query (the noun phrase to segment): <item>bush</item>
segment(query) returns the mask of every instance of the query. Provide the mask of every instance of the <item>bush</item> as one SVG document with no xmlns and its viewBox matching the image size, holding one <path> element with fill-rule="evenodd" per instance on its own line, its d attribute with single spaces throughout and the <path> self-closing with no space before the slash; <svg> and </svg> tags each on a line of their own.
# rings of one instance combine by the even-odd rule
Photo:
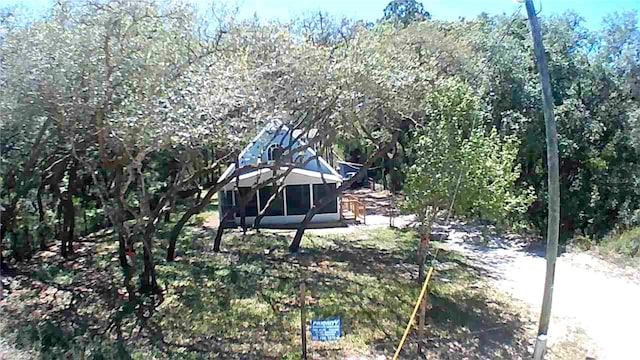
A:
<svg viewBox="0 0 640 360">
<path fill-rule="evenodd" d="M 601 246 L 605 251 L 619 254 L 630 257 L 640 256 L 640 227 L 636 227 L 631 229 L 620 232 L 615 232 L 606 237 L 602 242 Z"/>
<path fill-rule="evenodd" d="M 587 251 L 591 249 L 592 245 L 592 241 L 588 236 L 580 235 L 576 235 L 570 240 L 569 245 L 574 248 L 583 251 Z"/>
</svg>

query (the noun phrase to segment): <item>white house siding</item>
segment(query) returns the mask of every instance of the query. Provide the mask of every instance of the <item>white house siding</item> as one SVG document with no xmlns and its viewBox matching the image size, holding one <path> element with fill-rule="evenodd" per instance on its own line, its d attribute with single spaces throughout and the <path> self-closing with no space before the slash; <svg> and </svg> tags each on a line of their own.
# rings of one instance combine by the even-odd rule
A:
<svg viewBox="0 0 640 360">
<path fill-rule="evenodd" d="M 313 206 L 314 194 L 314 185 L 321 185 L 325 184 L 332 185 L 336 187 L 340 186 L 339 178 L 331 175 L 326 175 L 322 176 L 315 172 L 299 169 L 295 169 L 282 181 L 286 186 L 299 185 L 309 187 L 309 206 Z M 287 188 L 284 188 L 282 196 L 284 207 L 284 215 L 274 216 L 264 216 L 260 223 L 266 225 L 286 225 L 299 223 L 303 221 L 306 211 L 302 214 L 290 214 L 291 210 L 289 209 L 287 200 L 290 195 Z M 241 175 L 239 181 L 239 188 L 248 188 L 257 184 L 264 184 L 269 182 L 272 174 L 271 170 L 265 169 L 261 169 L 247 174 Z M 340 220 L 340 204 L 339 197 L 336 197 L 336 211 L 328 213 L 318 213 L 312 219 L 312 223 L 336 222 Z M 236 193 L 235 180 L 224 188 L 224 191 L 229 191 L 232 195 L 232 205 L 237 204 Z M 260 203 L 260 188 L 256 193 L 256 205 L 258 212 L 262 210 L 263 204 Z M 222 203 L 226 195 L 220 192 L 219 197 L 221 205 L 219 209 L 221 218 L 224 216 Z M 245 216 L 246 225 L 252 225 L 256 216 Z M 234 215 L 234 221 L 236 225 L 240 225 L 241 221 L 240 217 Z M 324 176 L 324 183 L 322 179 Z"/>
</svg>

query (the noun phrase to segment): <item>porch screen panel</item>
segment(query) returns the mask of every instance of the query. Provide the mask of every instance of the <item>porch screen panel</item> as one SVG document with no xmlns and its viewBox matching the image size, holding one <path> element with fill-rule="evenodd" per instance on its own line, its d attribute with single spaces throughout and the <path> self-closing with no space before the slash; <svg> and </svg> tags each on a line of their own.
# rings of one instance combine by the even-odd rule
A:
<svg viewBox="0 0 640 360">
<path fill-rule="evenodd" d="M 280 192 L 271 204 L 265 213 L 265 216 L 284 216 L 284 203 L 283 194 L 284 193 Z M 259 190 L 260 203 L 261 207 L 260 212 L 264 209 L 267 203 L 277 189 L 277 187 L 267 186 L 260 189 Z"/>
<path fill-rule="evenodd" d="M 326 198 L 329 194 L 333 194 L 331 201 L 317 212 L 321 214 L 326 213 L 337 213 L 337 194 L 334 193 L 336 189 L 336 184 L 330 183 L 328 184 L 314 184 L 313 187 L 314 205 L 317 205 Z"/>
<path fill-rule="evenodd" d="M 222 191 L 221 194 L 220 204 L 221 208 L 222 216 L 224 216 L 228 210 L 232 208 L 233 206 L 233 200 L 232 195 L 233 197 L 233 192 L 231 191 Z"/>
<path fill-rule="evenodd" d="M 258 212 L 257 205 L 257 200 L 256 193 L 254 193 L 250 200 L 247 204 L 245 208 L 245 215 L 248 217 L 257 216 Z M 237 190 L 239 190 L 239 198 L 237 198 L 237 206 L 239 206 L 241 201 L 251 192 L 251 188 L 247 187 L 241 187 Z M 236 216 L 239 217 L 242 215 L 239 207 L 236 212 Z"/>
<path fill-rule="evenodd" d="M 287 215 L 305 215 L 310 208 L 310 189 L 308 184 L 303 185 L 290 185 L 286 186 L 287 210 Z"/>
</svg>

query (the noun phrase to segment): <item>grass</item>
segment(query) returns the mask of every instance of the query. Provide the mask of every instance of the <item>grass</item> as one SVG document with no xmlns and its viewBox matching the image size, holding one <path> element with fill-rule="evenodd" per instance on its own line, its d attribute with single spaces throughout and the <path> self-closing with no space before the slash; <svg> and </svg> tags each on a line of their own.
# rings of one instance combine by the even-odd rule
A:
<svg viewBox="0 0 640 360">
<path fill-rule="evenodd" d="M 163 259 L 166 240 L 159 241 L 156 255 L 158 278 L 166 292 L 144 328 L 134 317 L 123 296 L 122 277 L 116 258 L 117 244 L 109 237 L 86 241 L 74 259 L 65 262 L 56 256 L 32 261 L 22 273 L 13 278 L 9 297 L 0 313 L 4 336 L 16 338 L 15 346 L 39 352 L 43 358 L 153 358 L 298 359 L 300 338 L 299 286 L 304 280 L 307 288 L 307 319 L 339 316 L 343 322 L 342 337 L 338 342 L 310 344 L 310 357 L 316 359 L 338 359 L 354 354 L 369 356 L 393 354 L 419 291 L 415 258 L 417 242 L 414 232 L 385 229 L 363 231 L 347 235 L 305 235 L 302 251 L 290 255 L 286 249 L 293 233 L 278 231 L 225 235 L 222 253 L 216 254 L 211 251 L 213 231 L 197 222 L 188 227 L 178 242 L 179 261 L 168 263 Z M 526 331 L 522 311 L 489 287 L 484 270 L 473 266 L 464 257 L 443 249 L 438 252 L 434 278 L 429 291 L 426 336 L 426 347 L 432 359 L 461 358 L 518 358 L 526 356 Z M 412 332 L 402 358 L 416 358 L 416 335 Z M 440 244 L 433 242 L 431 257 Z"/>
<path fill-rule="evenodd" d="M 601 241 L 600 247 L 605 253 L 612 254 L 616 254 L 631 258 L 640 257 L 640 227 L 636 227 L 620 232 L 614 232 Z"/>
</svg>

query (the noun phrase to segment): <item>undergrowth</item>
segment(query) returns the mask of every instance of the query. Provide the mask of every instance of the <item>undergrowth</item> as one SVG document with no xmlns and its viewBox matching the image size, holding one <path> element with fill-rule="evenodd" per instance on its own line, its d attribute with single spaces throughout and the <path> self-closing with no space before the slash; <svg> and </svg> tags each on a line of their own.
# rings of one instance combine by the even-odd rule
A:
<svg viewBox="0 0 640 360">
<path fill-rule="evenodd" d="M 603 240 L 600 245 L 602 250 L 607 253 L 613 253 L 629 257 L 640 257 L 640 227 L 636 227 L 627 230 L 614 232 L 610 234 L 605 238 Z"/>
<path fill-rule="evenodd" d="M 137 321 L 120 288 L 122 276 L 117 260 L 117 243 L 109 237 L 85 242 L 75 258 L 64 261 L 55 256 L 43 256 L 30 262 L 25 272 L 12 278 L 8 299 L 1 307 L 2 337 L 17 339 L 15 347 L 37 351 L 44 358 L 127 358 L 142 359 L 156 358 L 299 359 L 300 333 L 299 289 L 302 282 L 306 284 L 307 319 L 336 317 L 342 318 L 342 338 L 334 343 L 310 342 L 309 354 L 313 359 L 335 359 L 357 354 L 368 356 L 392 355 L 419 291 L 415 261 L 417 241 L 414 232 L 385 229 L 362 231 L 346 235 L 306 235 L 299 254 L 288 254 L 287 247 L 293 233 L 280 231 L 250 232 L 246 237 L 236 233 L 225 236 L 221 253 L 212 253 L 211 248 L 214 231 L 197 222 L 188 227 L 179 241 L 179 262 L 164 261 L 166 240 L 161 240 L 156 250 L 158 279 L 165 290 L 163 300 L 147 323 Z M 521 358 L 526 352 L 525 332 L 520 312 L 488 287 L 485 271 L 470 263 L 462 256 L 442 248 L 438 253 L 435 275 L 429 291 L 425 344 L 430 358 Z M 416 358 L 416 335 L 412 332 L 402 358 Z M 441 244 L 432 242 L 434 248 Z"/>
</svg>

